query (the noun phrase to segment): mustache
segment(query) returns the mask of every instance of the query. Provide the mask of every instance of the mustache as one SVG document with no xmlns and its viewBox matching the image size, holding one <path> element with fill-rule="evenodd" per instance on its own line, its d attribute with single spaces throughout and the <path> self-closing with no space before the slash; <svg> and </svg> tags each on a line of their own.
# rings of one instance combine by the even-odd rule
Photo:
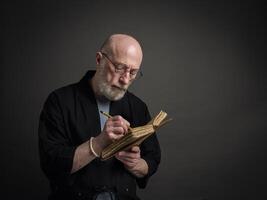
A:
<svg viewBox="0 0 267 200">
<path fill-rule="evenodd" d="M 114 85 L 111 87 L 113 87 L 120 90 L 125 91 L 123 92 L 127 91 L 128 87 L 122 86 L 118 86 Z"/>
</svg>

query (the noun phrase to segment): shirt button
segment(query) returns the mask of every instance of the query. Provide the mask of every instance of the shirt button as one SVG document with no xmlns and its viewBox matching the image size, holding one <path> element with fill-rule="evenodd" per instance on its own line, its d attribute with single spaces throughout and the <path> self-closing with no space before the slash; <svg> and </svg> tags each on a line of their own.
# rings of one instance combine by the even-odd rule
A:
<svg viewBox="0 0 267 200">
<path fill-rule="evenodd" d="M 78 196 L 82 196 L 82 193 L 80 192 L 78 192 Z"/>
<path fill-rule="evenodd" d="M 129 190 L 128 188 L 125 189 L 127 193 Z"/>
</svg>

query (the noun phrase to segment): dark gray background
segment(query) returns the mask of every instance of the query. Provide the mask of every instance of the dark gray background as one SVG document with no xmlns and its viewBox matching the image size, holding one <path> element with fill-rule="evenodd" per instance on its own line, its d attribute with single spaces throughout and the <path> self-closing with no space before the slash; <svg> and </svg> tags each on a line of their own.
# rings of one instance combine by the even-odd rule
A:
<svg viewBox="0 0 267 200">
<path fill-rule="evenodd" d="M 175 120 L 157 133 L 162 147 L 162 162 L 156 175 L 152 177 L 146 190 L 137 191 L 142 199 L 220 200 L 231 199 L 263 199 L 266 194 L 266 116 L 266 34 L 265 13 L 266 9 L 260 1 L 142 1 L 74 1 L 7 1 L 1 3 L 1 67 L 0 71 L 1 107 L 1 196 L 5 195 L 10 199 L 46 199 L 49 190 L 48 183 L 39 166 L 37 139 L 38 117 L 45 99 L 52 90 L 79 80 L 86 70 L 94 68 L 95 54 L 105 38 L 112 33 L 128 33 L 139 39 L 143 46 L 144 54 L 143 66 L 144 77 L 136 82 L 130 89 L 147 102 L 153 116 L 163 109 Z"/>
</svg>

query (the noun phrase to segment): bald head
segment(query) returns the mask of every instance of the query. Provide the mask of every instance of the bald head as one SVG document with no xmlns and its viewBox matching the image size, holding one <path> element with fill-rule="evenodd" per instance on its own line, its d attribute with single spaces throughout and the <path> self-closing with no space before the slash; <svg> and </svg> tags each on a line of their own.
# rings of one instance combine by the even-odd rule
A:
<svg viewBox="0 0 267 200">
<path fill-rule="evenodd" d="M 132 37 L 128 35 L 122 34 L 114 34 L 109 37 L 104 43 L 101 48 L 100 52 L 96 52 L 96 72 L 92 80 L 92 86 L 94 91 L 97 96 L 104 96 L 110 100 L 114 101 L 122 98 L 127 90 L 138 74 L 142 60 L 143 55 L 141 47 L 138 41 Z"/>
<path fill-rule="evenodd" d="M 107 38 L 107 39 L 104 43 L 101 48 L 101 51 L 106 53 L 113 57 L 113 58 L 117 58 L 121 60 L 121 62 L 127 62 L 127 58 L 137 61 L 136 62 L 135 64 L 138 68 L 141 64 L 143 55 L 141 46 L 137 40 L 131 36 L 124 34 L 114 34 Z"/>
</svg>

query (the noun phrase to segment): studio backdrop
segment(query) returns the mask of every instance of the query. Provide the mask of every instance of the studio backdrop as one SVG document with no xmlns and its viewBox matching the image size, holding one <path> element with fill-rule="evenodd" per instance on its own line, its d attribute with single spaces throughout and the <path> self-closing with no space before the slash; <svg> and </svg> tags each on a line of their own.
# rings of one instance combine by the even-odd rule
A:
<svg viewBox="0 0 267 200">
<path fill-rule="evenodd" d="M 33 1 L 1 1 L 1 66 L 0 70 L 1 108 L 0 116 L 1 128 L 1 194 L 8 199 L 33 199 L 46 200 L 49 193 L 48 181 L 40 168 L 38 150 L 38 120 L 44 102 L 50 92 L 65 85 L 79 81 L 87 70 L 95 68 L 95 56 L 105 38 L 114 33 L 123 33 L 132 35 L 138 39 L 143 46 L 144 58 L 141 68 L 144 76 L 133 84 L 129 90 L 141 98 L 148 104 L 152 117 L 163 109 L 174 120 L 157 132 L 162 151 L 162 159 L 158 172 L 151 178 L 146 190 L 137 190 L 141 199 L 214 200 L 264 199 L 266 187 L 266 120 L 266 25 L 265 8 L 261 2 L 253 1 L 132 1 L 77 0 L 69 1 Z"/>
</svg>

